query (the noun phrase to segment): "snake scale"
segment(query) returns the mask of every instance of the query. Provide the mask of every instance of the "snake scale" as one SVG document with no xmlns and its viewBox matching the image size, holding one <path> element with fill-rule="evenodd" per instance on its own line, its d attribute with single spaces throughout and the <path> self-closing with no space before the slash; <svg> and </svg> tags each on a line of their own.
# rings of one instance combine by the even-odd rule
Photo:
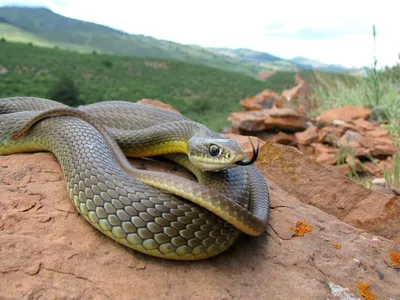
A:
<svg viewBox="0 0 400 300">
<path fill-rule="evenodd" d="M 214 256 L 226 250 L 235 242 L 241 231 L 254 236 L 260 235 L 265 229 L 268 217 L 269 195 L 265 179 L 253 165 L 231 167 L 219 172 L 203 172 L 183 154 L 165 154 L 167 158 L 186 167 L 196 175 L 199 183 L 183 179 L 177 180 L 171 175 L 161 176 L 161 180 L 152 187 L 131 175 L 142 176 L 144 171 L 124 168 L 116 153 L 121 150 L 113 148 L 99 129 L 82 119 L 73 116 L 63 115 L 46 118 L 32 126 L 28 133 L 14 141 L 11 136 L 25 125 L 27 120 L 35 117 L 39 111 L 65 106 L 55 101 L 29 97 L 0 98 L 0 155 L 6 155 L 14 153 L 41 151 L 50 151 L 55 155 L 61 165 L 68 193 L 75 207 L 90 224 L 112 239 L 133 249 L 147 254 L 168 259 L 185 260 L 196 260 Z M 82 110 L 100 122 L 112 136 L 127 156 L 134 157 L 146 150 L 146 146 L 138 150 L 137 139 L 129 139 L 130 135 L 155 126 L 191 121 L 183 116 L 157 108 L 123 101 L 106 101 L 85 106 Z M 197 204 L 186 200 L 196 194 L 201 202 Z M 179 140 L 175 129 L 175 134 L 167 144 L 174 144 L 174 137 Z M 243 229 L 241 224 L 247 224 L 249 230 Z M 151 172 L 145 177 L 152 181 Z M 223 138 L 216 134 L 212 139 Z M 153 155 L 163 154 L 164 150 Z M 182 190 L 182 193 L 170 190 Z"/>
</svg>

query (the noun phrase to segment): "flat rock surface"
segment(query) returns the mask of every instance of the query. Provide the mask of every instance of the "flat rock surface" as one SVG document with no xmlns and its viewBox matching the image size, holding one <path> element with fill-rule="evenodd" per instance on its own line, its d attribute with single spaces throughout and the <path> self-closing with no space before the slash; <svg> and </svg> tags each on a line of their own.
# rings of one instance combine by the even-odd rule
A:
<svg viewBox="0 0 400 300">
<path fill-rule="evenodd" d="M 274 154 L 265 144 L 262 149 L 258 164 L 264 175 L 268 175 L 271 194 L 271 216 L 267 232 L 258 238 L 243 236 L 229 250 L 214 258 L 195 262 L 181 262 L 158 259 L 135 252 L 109 239 L 87 223 L 75 210 L 67 195 L 59 164 L 51 153 L 22 154 L 0 157 L 0 299 L 374 299 L 400 299 L 400 273 L 391 260 L 391 253 L 400 251 L 399 243 L 367 232 L 350 225 L 310 204 L 316 204 L 316 196 L 308 203 L 304 200 L 306 187 L 302 187 L 301 192 L 295 192 L 304 182 L 300 180 L 292 182 L 293 188 L 284 190 L 277 185 L 282 178 L 271 173 L 268 169 L 272 165 L 268 157 Z M 333 172 L 320 168 L 311 185 L 320 185 Z M 354 195 L 350 189 L 344 189 L 337 201 L 347 203 Z M 164 170 L 175 172 L 175 168 L 167 164 L 155 164 Z M 135 161 L 135 166 L 153 168 L 154 164 Z M 324 193 L 329 195 L 333 186 L 326 182 Z M 366 199 L 370 196 L 366 194 L 361 197 Z M 310 194 L 317 191 L 310 189 Z"/>
<path fill-rule="evenodd" d="M 364 187 L 312 160 L 306 157 L 294 147 L 280 145 L 267 141 L 263 147 L 257 164 L 264 176 L 275 182 L 285 191 L 305 204 L 310 204 L 356 227 L 387 238 L 400 242 L 400 198 L 392 194 L 383 194 Z"/>
</svg>

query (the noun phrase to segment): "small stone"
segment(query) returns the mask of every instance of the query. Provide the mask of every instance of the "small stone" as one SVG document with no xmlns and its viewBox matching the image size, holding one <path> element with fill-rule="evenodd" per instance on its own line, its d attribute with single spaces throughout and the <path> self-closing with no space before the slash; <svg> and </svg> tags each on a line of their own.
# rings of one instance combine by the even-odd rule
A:
<svg viewBox="0 0 400 300">
<path fill-rule="evenodd" d="M 316 117 L 316 120 L 327 124 L 331 124 L 336 120 L 344 121 L 348 121 L 361 118 L 366 119 L 371 115 L 372 111 L 369 109 L 358 107 L 351 105 L 350 105 L 342 107 L 336 108 L 334 108 L 326 111 Z"/>
<path fill-rule="evenodd" d="M 41 263 L 34 263 L 24 268 L 24 272 L 29 275 L 33 275 L 37 274 L 40 270 L 41 266 Z"/>
<path fill-rule="evenodd" d="M 282 95 L 280 95 L 274 91 L 267 89 L 252 97 L 249 97 L 244 99 L 240 101 L 240 105 L 244 107 L 247 110 L 256 110 L 269 109 L 273 107 L 276 101 L 278 101 L 281 96 Z"/>
<path fill-rule="evenodd" d="M 289 108 L 275 108 L 270 110 L 266 117 L 264 121 L 265 129 L 279 129 L 293 131 L 301 131 L 306 129 L 306 119 L 305 115 L 294 110 Z"/>
<path fill-rule="evenodd" d="M 308 145 L 316 141 L 317 141 L 318 136 L 317 131 L 317 127 L 315 126 L 310 126 L 304 131 L 295 133 L 295 136 L 299 144 Z"/>
<path fill-rule="evenodd" d="M 385 178 L 374 178 L 371 182 L 371 184 L 381 186 L 386 186 L 386 183 Z"/>
<path fill-rule="evenodd" d="M 330 168 L 335 172 L 344 176 L 346 176 L 350 175 L 352 171 L 350 166 L 346 163 L 346 164 L 335 165 L 331 165 Z"/>
<path fill-rule="evenodd" d="M 297 143 L 297 141 L 294 135 L 292 134 L 288 134 L 280 131 L 280 132 L 272 136 L 270 139 L 272 142 L 280 144 L 285 145 L 295 146 Z"/>
<path fill-rule="evenodd" d="M 262 131 L 266 129 L 264 122 L 264 120 L 268 114 L 268 110 L 262 110 L 260 111 L 253 111 L 235 112 L 231 113 L 229 117 L 228 116 L 228 121 L 232 123 L 233 128 L 236 128 L 240 130 L 248 131 L 253 132 Z"/>
<path fill-rule="evenodd" d="M 314 153 L 314 147 L 309 145 L 298 144 L 298 146 L 297 146 L 300 151 L 306 155 L 313 155 Z"/>
</svg>

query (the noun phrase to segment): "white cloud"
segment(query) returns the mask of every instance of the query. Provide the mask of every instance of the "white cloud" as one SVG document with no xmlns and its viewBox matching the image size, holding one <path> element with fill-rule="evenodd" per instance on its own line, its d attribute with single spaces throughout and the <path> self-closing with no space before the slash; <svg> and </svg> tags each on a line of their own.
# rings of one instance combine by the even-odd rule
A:
<svg viewBox="0 0 400 300">
<path fill-rule="evenodd" d="M 377 41 L 378 61 L 382 64 L 395 64 L 400 50 L 400 39 L 397 31 L 400 26 L 400 19 L 396 16 L 400 8 L 396 1 L 382 0 L 378 1 L 338 0 L 331 2 L 312 0 L 305 1 L 289 0 L 272 1 L 258 0 L 237 1 L 215 0 L 190 1 L 186 0 L 145 0 L 125 0 L 102 1 L 86 0 L 24 0 L 18 1 L 0 0 L 0 4 L 14 4 L 43 5 L 62 15 L 106 25 L 131 33 L 142 34 L 187 44 L 198 44 L 203 46 L 224 47 L 243 47 L 268 52 L 274 55 L 289 58 L 296 56 L 304 56 L 324 62 L 353 66 L 371 65 L 373 52 L 372 35 L 372 24 L 376 24 L 378 34 Z M 315 38 L 304 39 L 304 33 L 310 34 L 313 29 L 319 33 Z M 325 30 L 328 37 L 322 36 Z M 331 34 L 333 29 L 335 34 Z"/>
</svg>

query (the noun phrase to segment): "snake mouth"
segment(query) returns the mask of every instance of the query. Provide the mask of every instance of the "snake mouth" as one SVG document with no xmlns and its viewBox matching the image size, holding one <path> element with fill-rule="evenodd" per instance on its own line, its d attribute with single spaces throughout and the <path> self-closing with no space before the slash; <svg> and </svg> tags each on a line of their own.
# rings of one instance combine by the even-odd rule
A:
<svg viewBox="0 0 400 300">
<path fill-rule="evenodd" d="M 241 166 L 247 166 L 252 164 L 257 160 L 259 153 L 259 143 L 257 144 L 257 148 L 255 148 L 253 143 L 252 142 L 250 138 L 249 139 L 249 140 L 251 144 L 253 150 L 253 154 L 251 159 L 246 159 L 239 161 L 238 161 L 234 164 Z"/>
</svg>

